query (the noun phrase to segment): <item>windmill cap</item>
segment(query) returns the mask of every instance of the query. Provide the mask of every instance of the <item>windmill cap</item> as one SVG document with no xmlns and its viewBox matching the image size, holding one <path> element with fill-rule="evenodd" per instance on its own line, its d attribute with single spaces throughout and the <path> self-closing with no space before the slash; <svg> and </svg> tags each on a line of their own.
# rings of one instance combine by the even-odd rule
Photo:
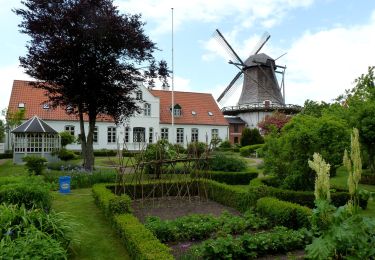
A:
<svg viewBox="0 0 375 260">
<path fill-rule="evenodd" d="M 260 54 L 256 54 L 249 56 L 249 58 L 245 60 L 245 65 L 249 67 L 261 65 L 267 66 L 271 66 L 275 67 L 275 60 L 269 56 L 263 53 L 258 53 Z"/>
</svg>

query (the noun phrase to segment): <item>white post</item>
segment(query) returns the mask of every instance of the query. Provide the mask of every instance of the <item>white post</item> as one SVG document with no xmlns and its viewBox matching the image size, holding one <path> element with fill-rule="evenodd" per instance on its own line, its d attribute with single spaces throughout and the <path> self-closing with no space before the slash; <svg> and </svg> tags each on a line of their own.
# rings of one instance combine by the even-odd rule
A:
<svg viewBox="0 0 375 260">
<path fill-rule="evenodd" d="M 174 120 L 174 99 L 174 39 L 173 34 L 174 30 L 173 25 L 173 13 L 174 9 L 172 8 L 171 7 L 172 15 L 172 49 L 171 47 L 172 55 L 172 78 L 171 76 L 172 84 L 172 94 L 171 92 L 172 100 L 171 114 L 172 124 L 172 142 L 170 143 L 174 144 L 176 142 L 175 137 Z"/>
</svg>

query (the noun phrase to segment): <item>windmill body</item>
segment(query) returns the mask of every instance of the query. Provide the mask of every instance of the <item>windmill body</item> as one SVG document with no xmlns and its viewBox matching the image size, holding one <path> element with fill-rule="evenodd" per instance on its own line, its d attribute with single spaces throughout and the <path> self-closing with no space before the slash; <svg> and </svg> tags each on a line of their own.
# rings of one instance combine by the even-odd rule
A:
<svg viewBox="0 0 375 260">
<path fill-rule="evenodd" d="M 285 105 L 284 99 L 281 92 L 278 81 L 275 74 L 276 67 L 275 62 L 272 58 L 267 55 L 263 53 L 252 55 L 244 62 L 244 77 L 242 91 L 238 103 L 238 105 L 252 104 L 257 103 L 269 102 L 273 104 Z"/>
</svg>

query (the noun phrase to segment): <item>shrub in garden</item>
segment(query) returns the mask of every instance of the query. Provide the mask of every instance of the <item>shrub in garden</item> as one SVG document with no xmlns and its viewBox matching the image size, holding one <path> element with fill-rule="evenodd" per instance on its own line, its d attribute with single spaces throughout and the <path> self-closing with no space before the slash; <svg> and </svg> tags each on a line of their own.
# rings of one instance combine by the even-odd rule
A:
<svg viewBox="0 0 375 260">
<path fill-rule="evenodd" d="M 225 140 L 221 142 L 219 146 L 219 148 L 228 149 L 232 148 L 232 146 L 230 142 L 228 141 L 230 140 Z"/>
<path fill-rule="evenodd" d="M 260 144 L 264 143 L 264 139 L 263 138 L 260 134 L 258 129 L 256 128 L 251 129 L 249 128 L 244 128 L 241 135 L 240 141 L 241 147 L 256 144 Z"/>
<path fill-rule="evenodd" d="M 192 142 L 188 144 L 187 149 L 187 154 L 193 157 L 199 157 L 206 151 L 207 147 L 207 145 L 205 143 L 201 142 Z"/>
<path fill-rule="evenodd" d="M 61 148 L 57 153 L 57 155 L 60 160 L 67 161 L 71 160 L 76 159 L 76 153 L 75 155 L 74 151 L 68 150 L 65 148 Z"/>
<path fill-rule="evenodd" d="M 310 227 L 310 221 L 309 219 L 312 214 L 312 210 L 306 207 L 293 203 L 279 200 L 279 199 L 268 197 L 258 199 L 256 209 L 259 214 L 267 218 L 272 223 L 275 225 L 280 225 L 291 228 L 296 229 L 303 227 Z"/>
<path fill-rule="evenodd" d="M 74 143 L 75 141 L 75 137 L 71 133 L 67 131 L 64 131 L 59 133 L 61 141 L 61 145 L 64 149 L 67 145 Z"/>
<path fill-rule="evenodd" d="M 44 157 L 36 156 L 26 156 L 21 159 L 25 162 L 26 162 L 25 166 L 30 174 L 41 175 L 43 171 L 46 167 L 46 163 L 47 161 Z"/>
<path fill-rule="evenodd" d="M 215 181 L 232 185 L 247 185 L 253 179 L 258 177 L 258 172 L 256 171 L 233 172 L 220 171 L 210 171 L 206 172 L 199 172 L 192 174 L 191 175 L 192 178 L 197 177 L 207 178 Z"/>
<path fill-rule="evenodd" d="M 261 148 L 265 145 L 263 144 L 254 144 L 256 145 L 251 145 L 245 146 L 240 148 L 240 155 L 246 157 L 248 157 L 253 154 L 257 151 L 257 149 Z"/>
<path fill-rule="evenodd" d="M 310 240 L 310 238 L 305 229 L 297 230 L 290 230 L 284 227 L 277 227 L 269 232 L 262 232 L 254 234 L 247 233 L 241 236 L 235 237 L 228 235 L 225 237 L 220 237 L 216 239 L 210 239 L 205 241 L 201 244 L 193 247 L 190 251 L 190 255 L 192 258 L 196 257 L 204 259 L 254 259 L 263 255 L 270 254 L 283 253 L 297 249 L 303 248 Z"/>
<path fill-rule="evenodd" d="M 115 150 L 101 149 L 99 150 L 94 150 L 94 156 L 100 157 L 111 156 L 115 156 L 117 155 L 117 151 Z"/>
<path fill-rule="evenodd" d="M 27 210 L 24 206 L 8 205 L 2 204 L 0 207 L 0 259 L 67 259 L 67 251 L 72 239 L 72 235 L 75 224 L 68 220 L 63 213 L 57 213 L 53 212 L 47 213 L 43 210 L 39 209 L 35 209 Z"/>
<path fill-rule="evenodd" d="M 209 161 L 210 169 L 213 171 L 220 171 L 237 172 L 244 171 L 247 167 L 246 161 L 240 158 L 232 156 L 228 156 L 222 153 L 216 153 Z"/>
<path fill-rule="evenodd" d="M 15 183 L 11 183 L 5 184 L 0 186 L 0 203 L 17 204 L 19 205 L 24 204 L 27 209 L 30 209 L 36 207 L 44 209 L 49 209 L 51 206 L 51 202 L 52 200 L 49 189 L 49 185 L 45 184 L 40 180 L 33 178 L 27 178 Z"/>
</svg>

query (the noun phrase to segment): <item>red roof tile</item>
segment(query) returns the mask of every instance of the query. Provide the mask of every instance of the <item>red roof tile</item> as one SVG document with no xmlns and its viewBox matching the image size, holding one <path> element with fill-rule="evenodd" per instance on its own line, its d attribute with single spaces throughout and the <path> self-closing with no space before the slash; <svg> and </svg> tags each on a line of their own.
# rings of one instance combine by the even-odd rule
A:
<svg viewBox="0 0 375 260">
<path fill-rule="evenodd" d="M 199 124 L 204 125 L 223 125 L 227 126 L 228 124 L 212 95 L 207 93 L 182 92 L 178 91 L 174 91 L 174 99 L 175 103 L 180 105 L 182 109 L 182 115 L 179 117 L 175 117 L 174 122 L 176 124 L 191 124 L 195 125 Z M 170 109 L 172 101 L 171 98 L 171 91 L 159 90 L 151 90 L 151 93 L 155 96 L 160 98 L 160 123 L 171 124 L 172 120 Z M 196 114 L 194 116 L 192 113 L 193 110 Z M 208 115 L 210 111 L 213 115 Z"/>
<path fill-rule="evenodd" d="M 24 103 L 26 112 L 25 119 L 29 119 L 36 115 L 40 118 L 44 120 L 72 121 L 77 121 L 78 117 L 74 115 L 70 115 L 66 113 L 65 109 L 61 107 L 45 109 L 43 108 L 43 104 L 47 103 L 48 99 L 45 94 L 45 91 L 41 89 L 35 88 L 31 86 L 29 81 L 14 80 L 10 99 L 8 107 L 9 111 L 17 111 L 18 109 L 19 103 Z M 98 116 L 97 121 L 113 122 L 112 118 L 108 116 Z M 88 121 L 88 119 L 85 115 L 85 121 Z"/>
</svg>

